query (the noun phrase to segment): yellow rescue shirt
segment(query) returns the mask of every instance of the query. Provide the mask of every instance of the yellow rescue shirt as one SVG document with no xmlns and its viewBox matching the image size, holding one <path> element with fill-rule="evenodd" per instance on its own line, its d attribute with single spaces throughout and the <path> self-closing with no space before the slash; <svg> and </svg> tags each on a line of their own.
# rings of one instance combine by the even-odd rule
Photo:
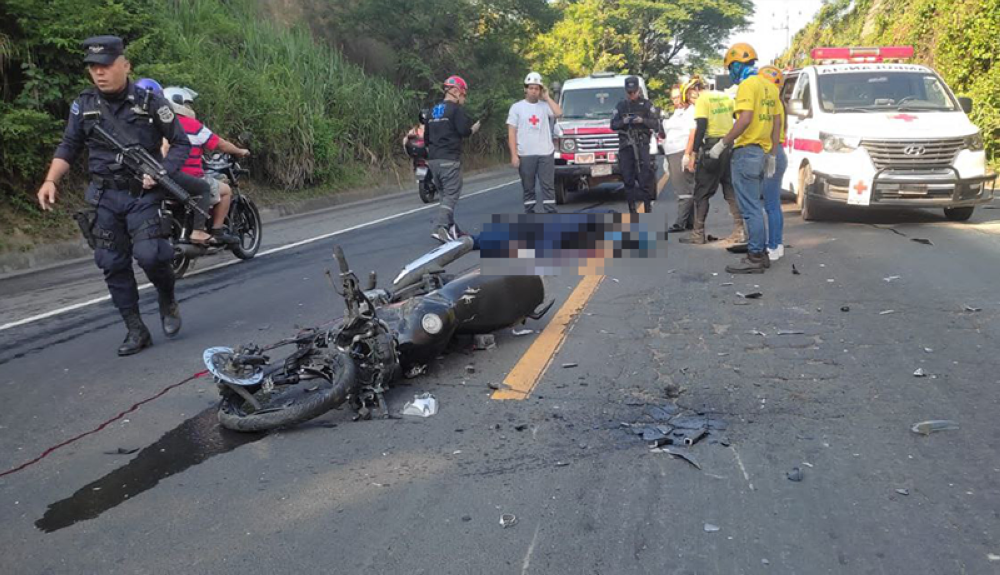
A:
<svg viewBox="0 0 1000 575">
<path fill-rule="evenodd" d="M 732 129 L 734 122 L 733 116 L 734 112 L 734 102 L 732 98 L 722 92 L 714 91 L 703 91 L 695 104 L 695 119 L 707 119 L 707 128 L 705 138 L 722 138 Z"/>
<path fill-rule="evenodd" d="M 747 129 L 736 139 L 735 148 L 750 145 L 758 145 L 766 152 L 771 152 L 771 134 L 776 116 L 779 112 L 779 93 L 775 85 L 759 76 L 751 76 L 740 84 L 737 94 L 735 106 L 735 112 L 751 111 L 753 116 Z"/>
</svg>

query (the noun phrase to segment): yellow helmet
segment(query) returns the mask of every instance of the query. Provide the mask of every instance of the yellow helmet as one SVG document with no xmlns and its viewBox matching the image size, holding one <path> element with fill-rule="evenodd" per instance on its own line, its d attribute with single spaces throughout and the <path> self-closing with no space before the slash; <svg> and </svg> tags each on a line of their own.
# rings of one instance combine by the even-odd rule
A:
<svg viewBox="0 0 1000 575">
<path fill-rule="evenodd" d="M 778 86 L 781 86 L 783 79 L 783 75 L 780 69 L 774 66 L 768 65 L 760 68 L 758 74 Z"/>
<path fill-rule="evenodd" d="M 680 95 L 682 103 L 690 104 L 689 100 L 688 95 L 689 90 L 696 88 L 700 90 L 703 86 L 701 79 L 697 77 L 695 77 L 690 79 L 690 80 L 683 84 Z"/>
<path fill-rule="evenodd" d="M 737 62 L 748 63 L 752 61 L 756 61 L 758 58 L 757 54 L 753 47 L 746 43 L 736 43 L 727 51 L 724 60 L 724 66 L 727 70 L 732 62 Z"/>
</svg>

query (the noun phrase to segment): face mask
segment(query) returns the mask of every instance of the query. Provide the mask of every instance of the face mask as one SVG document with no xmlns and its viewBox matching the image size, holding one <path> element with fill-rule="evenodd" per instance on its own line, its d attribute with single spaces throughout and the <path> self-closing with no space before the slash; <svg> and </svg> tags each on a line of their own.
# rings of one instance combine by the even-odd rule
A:
<svg viewBox="0 0 1000 575">
<path fill-rule="evenodd" d="M 729 75 L 732 82 L 737 85 L 751 76 L 757 74 L 757 69 L 754 67 L 742 62 L 735 62 L 730 65 L 729 71 Z"/>
</svg>

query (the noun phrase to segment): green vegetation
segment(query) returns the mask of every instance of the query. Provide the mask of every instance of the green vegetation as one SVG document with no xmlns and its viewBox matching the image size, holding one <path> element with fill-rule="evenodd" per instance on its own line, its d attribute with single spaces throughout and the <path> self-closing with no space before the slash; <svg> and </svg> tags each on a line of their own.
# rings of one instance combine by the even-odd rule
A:
<svg viewBox="0 0 1000 575">
<path fill-rule="evenodd" d="M 989 157 L 995 164 L 1000 158 L 1000 34 L 1000 0 L 854 0 L 834 0 L 823 7 L 813 22 L 797 34 L 790 50 L 781 60 L 797 66 L 809 63 L 808 53 L 812 48 L 826 46 L 856 46 L 911 45 L 915 48 L 917 62 L 931 66 L 939 72 L 958 95 L 971 97 L 975 102 L 971 118 L 983 131 Z"/>
</svg>

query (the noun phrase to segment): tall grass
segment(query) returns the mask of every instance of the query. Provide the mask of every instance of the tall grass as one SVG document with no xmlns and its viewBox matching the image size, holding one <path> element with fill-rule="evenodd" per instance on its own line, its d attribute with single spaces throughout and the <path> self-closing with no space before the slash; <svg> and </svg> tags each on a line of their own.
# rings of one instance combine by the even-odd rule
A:
<svg viewBox="0 0 1000 575">
<path fill-rule="evenodd" d="M 137 48 L 137 71 L 165 83 L 189 86 L 200 94 L 195 107 L 216 131 L 228 136 L 249 134 L 255 168 L 277 186 L 293 188 L 344 180 L 358 180 L 359 172 L 382 168 L 398 151 L 398 138 L 415 116 L 411 95 L 345 61 L 337 51 L 315 41 L 308 30 L 302 27 L 290 28 L 263 19 L 251 0 L 172 0 L 162 5 L 163 31 L 146 45 Z"/>
</svg>

